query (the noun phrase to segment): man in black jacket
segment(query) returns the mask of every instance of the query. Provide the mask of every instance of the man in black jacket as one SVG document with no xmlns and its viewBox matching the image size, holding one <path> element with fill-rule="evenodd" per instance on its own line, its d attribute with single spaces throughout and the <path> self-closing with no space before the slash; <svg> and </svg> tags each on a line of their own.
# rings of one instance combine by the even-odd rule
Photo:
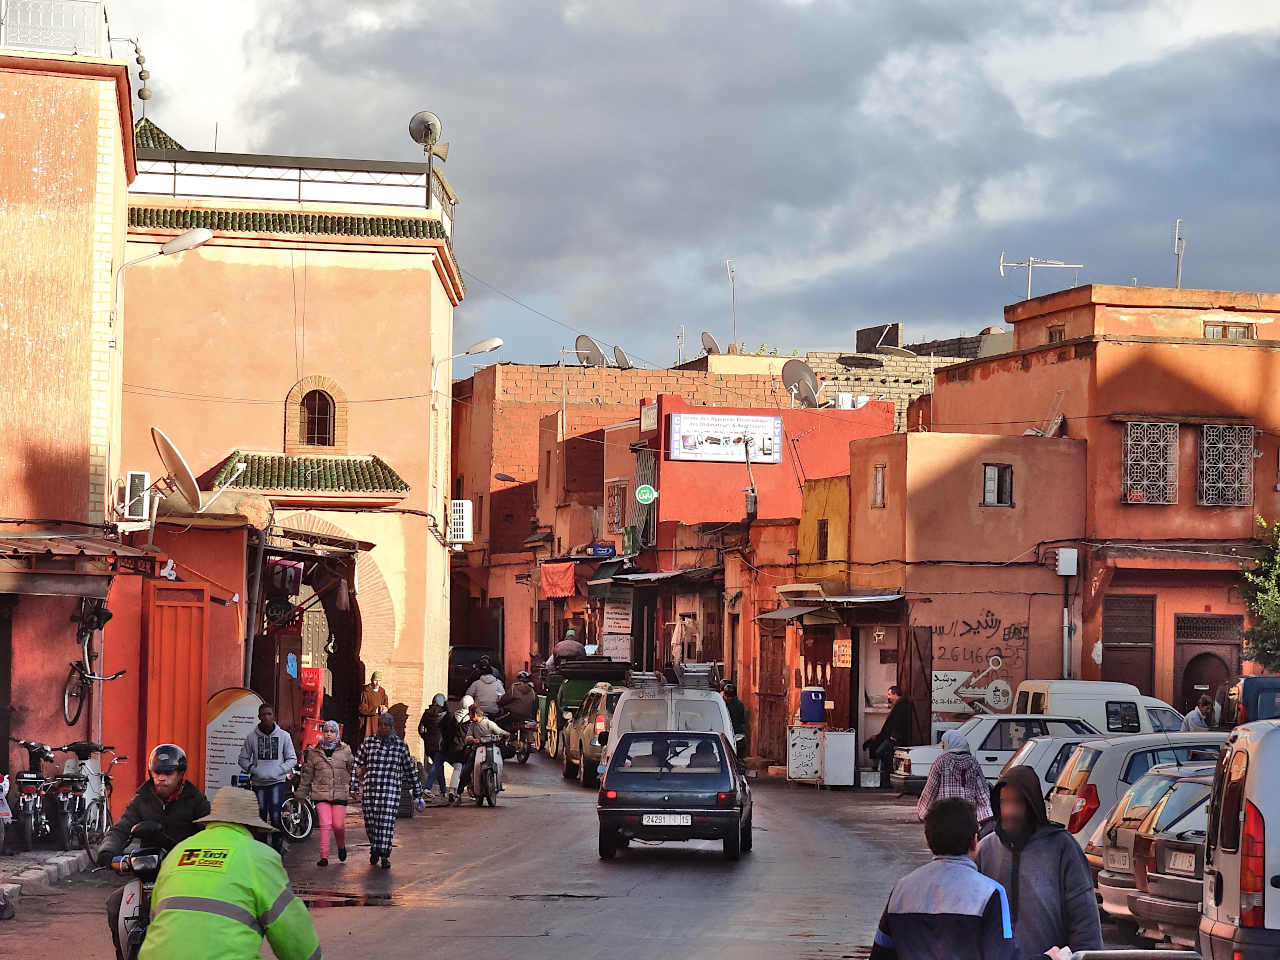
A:
<svg viewBox="0 0 1280 960">
<path fill-rule="evenodd" d="M 868 751 L 873 761 L 878 762 L 881 775 L 880 789 L 889 789 L 894 752 L 898 745 L 909 745 L 911 737 L 911 704 L 903 696 L 897 684 L 889 687 L 887 697 L 890 707 L 890 711 L 879 733 L 865 742 L 864 749 Z"/>
<path fill-rule="evenodd" d="M 143 782 L 119 819 L 108 832 L 97 852 L 97 863 L 101 866 L 108 866 L 114 857 L 120 855 L 131 839 L 131 831 L 136 824 L 147 821 L 159 824 L 160 833 L 156 840 L 168 850 L 198 832 L 202 826 L 195 821 L 210 814 L 210 804 L 204 794 L 186 779 L 187 759 L 185 752 L 176 744 L 163 744 L 153 748 L 148 758 L 149 778 Z M 123 956 L 118 938 L 118 921 L 123 891 L 123 886 L 110 895 L 107 902 L 108 921 L 118 958 Z"/>
</svg>

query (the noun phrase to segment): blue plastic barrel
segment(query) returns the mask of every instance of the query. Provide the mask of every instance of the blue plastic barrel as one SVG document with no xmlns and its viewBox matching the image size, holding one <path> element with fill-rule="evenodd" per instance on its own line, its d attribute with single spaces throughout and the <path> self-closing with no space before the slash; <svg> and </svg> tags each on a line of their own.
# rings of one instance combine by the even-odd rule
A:
<svg viewBox="0 0 1280 960">
<path fill-rule="evenodd" d="M 800 721 L 813 723 L 826 721 L 825 700 L 825 690 L 821 687 L 804 687 L 801 692 L 800 711 Z"/>
</svg>

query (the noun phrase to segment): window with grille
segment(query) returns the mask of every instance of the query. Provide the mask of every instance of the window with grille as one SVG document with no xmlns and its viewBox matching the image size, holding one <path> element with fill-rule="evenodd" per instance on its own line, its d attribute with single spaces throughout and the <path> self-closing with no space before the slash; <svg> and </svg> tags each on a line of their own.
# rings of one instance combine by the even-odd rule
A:
<svg viewBox="0 0 1280 960">
<path fill-rule="evenodd" d="M 1253 500 L 1254 428 L 1250 425 L 1206 424 L 1201 427 L 1199 466 L 1199 503 L 1203 505 L 1252 506 Z"/>
<path fill-rule="evenodd" d="M 335 407 L 333 398 L 323 390 L 312 390 L 304 395 L 301 402 L 300 439 L 302 443 L 315 446 L 333 446 L 335 442 Z"/>
<path fill-rule="evenodd" d="M 1174 504 L 1178 503 L 1178 423 L 1128 422 L 1125 426 L 1123 450 L 1123 501 L 1127 503 Z"/>
<path fill-rule="evenodd" d="M 606 487 L 606 516 L 608 527 L 608 532 L 616 534 L 622 532 L 626 525 L 626 507 L 629 489 L 629 483 L 625 480 L 609 481 Z"/>
<path fill-rule="evenodd" d="M 1239 643 L 1243 633 L 1243 617 L 1226 615 L 1176 614 L 1174 636 L 1176 641 L 1189 641 Z"/>
<path fill-rule="evenodd" d="M 1256 339 L 1253 324 L 1205 323 L 1204 336 L 1211 339 L 1231 339 L 1235 340 Z"/>
<path fill-rule="evenodd" d="M 628 527 L 634 528 L 633 546 L 637 548 L 650 547 L 656 545 L 656 500 L 643 505 L 632 496 L 629 501 Z M 634 452 L 636 462 L 633 480 L 637 488 L 643 485 L 656 485 L 656 462 L 654 452 L 646 448 L 637 448 Z"/>
<path fill-rule="evenodd" d="M 829 523 L 827 519 L 823 518 L 817 521 L 816 549 L 816 559 L 822 561 L 828 559 L 829 541 Z"/>
<path fill-rule="evenodd" d="M 1013 466 L 1005 464 L 984 464 L 984 478 L 982 506 L 1013 506 L 1012 486 L 1013 482 Z"/>
<path fill-rule="evenodd" d="M 1066 329 L 1064 325 L 1052 326 L 1048 328 L 1048 343 L 1053 344 L 1063 342 L 1066 338 Z"/>
<path fill-rule="evenodd" d="M 872 500 L 871 504 L 872 508 L 885 508 L 885 480 L 887 464 L 877 464 L 874 466 L 872 490 Z"/>
</svg>

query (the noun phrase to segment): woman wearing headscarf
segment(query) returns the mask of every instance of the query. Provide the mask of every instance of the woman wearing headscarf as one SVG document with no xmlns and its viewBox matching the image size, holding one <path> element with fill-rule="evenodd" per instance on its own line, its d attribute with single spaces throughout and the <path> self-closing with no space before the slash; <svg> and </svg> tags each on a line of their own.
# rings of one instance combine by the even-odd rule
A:
<svg viewBox="0 0 1280 960">
<path fill-rule="evenodd" d="M 365 739 L 360 748 L 350 783 L 350 793 L 361 797 L 365 826 L 371 845 L 370 862 L 389 869 L 395 823 L 405 781 L 409 783 L 417 800 L 416 809 L 425 810 L 425 791 L 407 746 L 395 733 L 392 717 L 384 712 L 377 719 L 376 734 Z"/>
<path fill-rule="evenodd" d="M 437 693 L 423 713 L 418 725 L 418 732 L 423 741 L 425 761 L 430 764 L 426 779 L 426 789 L 429 796 L 434 782 L 438 786 L 441 799 L 446 797 L 447 781 L 444 764 L 444 739 L 445 735 L 444 722 L 453 719 L 447 709 L 447 699 L 443 693 Z"/>
<path fill-rule="evenodd" d="M 316 864 L 321 867 L 327 866 L 330 847 L 330 829 L 337 844 L 338 860 L 345 861 L 347 856 L 345 827 L 346 809 L 350 796 L 350 782 L 355 761 L 350 747 L 339 738 L 339 724 L 334 720 L 324 722 L 321 742 L 305 751 L 301 775 L 295 794 L 303 798 L 310 797 L 314 802 L 319 822 L 319 840 L 320 858 Z"/>
<path fill-rule="evenodd" d="M 966 737 L 957 730 L 952 729 L 944 732 L 941 743 L 944 752 L 933 764 L 917 805 L 918 820 L 923 821 L 931 806 L 942 799 L 958 797 L 973 803 L 982 835 L 988 832 L 993 821 L 989 785 L 977 760 L 972 754 Z"/>
</svg>

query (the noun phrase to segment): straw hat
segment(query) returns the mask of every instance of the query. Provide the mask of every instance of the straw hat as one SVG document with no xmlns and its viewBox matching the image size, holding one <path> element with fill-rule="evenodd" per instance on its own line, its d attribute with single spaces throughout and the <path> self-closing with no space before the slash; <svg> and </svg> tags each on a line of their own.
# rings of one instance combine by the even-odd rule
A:
<svg viewBox="0 0 1280 960">
<path fill-rule="evenodd" d="M 239 787 L 227 786 L 218 789 L 211 802 L 211 809 L 208 815 L 195 821 L 199 823 L 221 822 L 244 825 L 255 829 L 275 832 L 276 828 L 265 822 L 260 817 L 256 796 L 252 792 Z"/>
</svg>

